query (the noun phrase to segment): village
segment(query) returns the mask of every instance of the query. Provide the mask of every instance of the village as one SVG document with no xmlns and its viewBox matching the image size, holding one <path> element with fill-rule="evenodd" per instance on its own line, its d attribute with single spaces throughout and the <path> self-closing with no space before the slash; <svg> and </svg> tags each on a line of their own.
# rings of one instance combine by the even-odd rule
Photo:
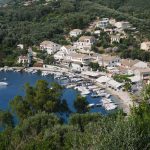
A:
<svg viewBox="0 0 150 150">
<path fill-rule="evenodd" d="M 118 47 L 117 47 L 122 39 L 127 39 L 129 35 L 125 32 L 130 29 L 133 33 L 138 32 L 130 23 L 126 21 L 122 21 L 118 22 L 114 19 L 104 18 L 98 18 L 90 24 L 89 27 L 84 30 L 78 29 L 74 29 L 69 32 L 69 35 L 66 35 L 66 40 L 68 40 L 69 45 L 61 45 L 48 40 L 42 41 L 39 46 L 36 46 L 36 51 L 31 46 L 28 50 L 28 54 L 19 56 L 18 60 L 18 64 L 24 67 L 26 71 L 35 73 L 37 70 L 41 70 L 43 75 L 47 75 L 57 71 L 56 78 L 61 78 L 60 72 L 63 75 L 65 73 L 72 73 L 70 76 L 77 81 L 69 83 L 66 87 L 73 87 L 81 91 L 83 97 L 89 93 L 89 89 L 81 85 L 77 87 L 77 83 L 79 83 L 83 77 L 83 79 L 87 79 L 93 83 L 89 85 L 91 89 L 96 91 L 99 87 L 107 89 L 111 94 L 118 96 L 121 101 L 120 102 L 128 114 L 130 106 L 139 101 L 139 96 L 144 85 L 149 84 L 150 74 L 150 63 L 142 61 L 137 59 L 133 60 L 128 58 L 124 60 L 112 52 L 118 51 Z M 101 35 L 106 33 L 110 37 L 108 41 L 111 47 L 105 49 L 103 53 L 98 53 L 96 43 Z M 150 51 L 150 41 L 143 41 L 140 45 L 141 50 Z M 51 58 L 51 63 L 47 63 L 37 55 L 38 51 L 45 54 Z M 97 93 L 92 96 L 100 96 L 104 95 L 109 97 L 108 93 Z M 17 44 L 18 49 L 24 49 L 24 44 Z M 34 64 L 32 67 L 31 64 L 34 60 Z M 2 71 L 5 68 L 1 68 Z"/>
</svg>

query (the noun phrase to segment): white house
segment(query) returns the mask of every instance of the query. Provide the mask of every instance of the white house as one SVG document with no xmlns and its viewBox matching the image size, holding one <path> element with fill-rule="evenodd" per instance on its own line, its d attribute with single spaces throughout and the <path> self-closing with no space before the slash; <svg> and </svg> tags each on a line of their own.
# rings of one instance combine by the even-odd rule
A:
<svg viewBox="0 0 150 150">
<path fill-rule="evenodd" d="M 92 57 L 85 54 L 81 54 L 73 52 L 74 53 L 71 53 L 64 59 L 69 60 L 72 62 L 76 62 L 84 64 L 82 65 L 87 65 L 91 62 L 92 58 Z"/>
<path fill-rule="evenodd" d="M 101 58 L 99 58 L 98 62 L 100 66 L 109 67 L 115 67 L 119 65 L 120 63 L 120 58 L 116 56 L 105 55 L 101 55 Z"/>
<path fill-rule="evenodd" d="M 112 24 L 110 25 L 115 26 L 116 20 L 112 18 L 109 20 L 109 24 Z"/>
<path fill-rule="evenodd" d="M 137 62 L 137 63 L 133 65 L 133 67 L 140 68 L 148 68 L 148 64 L 146 62 L 141 61 Z"/>
<path fill-rule="evenodd" d="M 63 46 L 60 48 L 60 52 L 59 50 L 58 52 L 54 54 L 54 58 L 57 60 L 62 60 L 66 59 L 66 58 L 70 53 L 75 52 L 75 48 L 74 47 L 70 45 L 65 45 L 67 46 Z"/>
<path fill-rule="evenodd" d="M 65 45 L 67 46 L 62 46 L 60 49 L 60 51 L 62 51 L 68 54 L 75 51 L 75 48 L 71 45 Z"/>
<path fill-rule="evenodd" d="M 93 33 L 98 36 L 100 36 L 101 31 L 99 30 L 95 30 Z"/>
<path fill-rule="evenodd" d="M 113 42 L 121 43 L 120 42 L 120 35 L 111 35 L 111 44 L 113 44 Z"/>
<path fill-rule="evenodd" d="M 131 26 L 129 22 L 121 21 L 120 22 L 116 22 L 115 25 L 118 29 L 124 29 L 122 30 L 130 28 Z"/>
<path fill-rule="evenodd" d="M 109 24 L 109 19 L 107 18 L 103 18 L 97 23 L 96 27 L 102 28 L 102 29 L 106 28 Z"/>
<path fill-rule="evenodd" d="M 81 36 L 78 41 L 73 44 L 73 45 L 76 49 L 83 50 L 91 50 L 91 46 L 95 43 L 96 40 L 95 37 L 91 36 Z"/>
<path fill-rule="evenodd" d="M 54 54 L 54 59 L 57 60 L 63 60 L 65 57 L 66 55 L 67 54 L 62 51 L 58 51 L 58 52 Z"/>
<path fill-rule="evenodd" d="M 141 49 L 147 51 L 149 51 L 150 49 L 150 41 L 146 42 L 141 43 Z"/>
<path fill-rule="evenodd" d="M 135 76 L 141 77 L 139 78 L 142 80 L 146 80 L 146 81 L 150 80 L 150 68 L 138 68 L 134 70 L 134 72 Z"/>
<path fill-rule="evenodd" d="M 40 50 L 45 51 L 47 51 L 48 55 L 49 53 L 50 55 L 55 53 L 56 52 L 60 50 L 61 46 L 60 45 L 55 43 L 51 41 L 43 41 L 40 45 Z"/>
<path fill-rule="evenodd" d="M 23 44 L 19 44 L 16 46 L 20 49 L 23 49 L 24 47 L 24 45 Z"/>
<path fill-rule="evenodd" d="M 73 29 L 75 30 L 70 31 L 69 35 L 70 33 L 70 37 L 76 37 L 82 34 L 82 30 L 78 29 Z"/>
<path fill-rule="evenodd" d="M 27 61 L 29 61 L 27 56 L 19 56 L 18 61 L 19 64 L 24 64 L 29 62 Z"/>
</svg>

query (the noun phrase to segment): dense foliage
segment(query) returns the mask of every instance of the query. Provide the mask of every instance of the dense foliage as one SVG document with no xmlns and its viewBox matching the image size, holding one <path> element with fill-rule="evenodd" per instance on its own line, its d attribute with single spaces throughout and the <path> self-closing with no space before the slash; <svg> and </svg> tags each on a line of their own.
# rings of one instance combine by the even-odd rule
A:
<svg viewBox="0 0 150 150">
<path fill-rule="evenodd" d="M 70 116 L 67 124 L 61 121 L 58 112 L 62 111 L 62 108 L 66 108 L 66 105 L 60 106 L 60 110 L 56 110 L 55 105 L 51 105 L 47 106 L 48 102 L 56 102 L 60 101 L 60 93 L 58 85 L 53 86 L 47 91 L 47 83 L 44 81 L 38 81 L 35 87 L 31 87 L 28 85 L 26 85 L 26 93 L 25 97 L 17 97 L 12 100 L 11 105 L 11 110 L 19 117 L 19 121 L 17 125 L 14 124 L 12 113 L 7 111 L 0 111 L 0 127 L 3 129 L 0 133 L 0 148 L 5 150 L 6 149 L 14 150 L 19 149 L 23 150 L 28 149 L 50 149 L 55 150 L 60 149 L 90 149 L 94 150 L 96 149 L 109 150 L 114 149 L 131 150 L 129 149 L 136 150 L 142 149 L 146 150 L 150 149 L 150 125 L 149 127 L 150 119 L 150 105 L 148 104 L 149 96 L 150 86 L 147 86 L 143 93 L 143 102 L 137 107 L 132 107 L 130 116 L 125 116 L 125 114 L 120 110 L 106 116 L 103 116 L 97 113 L 86 113 L 86 111 L 81 111 L 81 109 L 78 109 L 81 103 L 81 108 L 85 109 L 85 107 L 87 104 L 85 98 L 78 97 L 75 102 L 75 106 L 79 113 L 75 113 Z M 42 90 L 49 92 L 49 94 L 45 95 Z M 83 108 L 83 103 L 86 104 Z M 45 84 L 45 87 L 41 86 Z M 64 113 L 65 111 L 68 109 L 64 109 Z M 77 106 L 77 101 L 79 102 Z"/>
<path fill-rule="evenodd" d="M 46 39 L 51 40 L 60 44 L 66 44 L 69 42 L 65 40 L 65 36 L 70 30 L 74 28 L 78 28 L 83 29 L 93 20 L 98 16 L 101 17 L 113 17 L 119 20 L 127 20 L 131 22 L 133 26 L 137 27 L 140 32 L 139 36 L 142 41 L 145 37 L 150 39 L 150 23 L 149 19 L 147 19 L 150 5 L 148 0 L 141 1 L 130 0 L 129 2 L 120 0 L 111 1 L 111 0 L 59 0 L 55 1 L 53 0 L 44 5 L 44 1 L 39 1 L 27 7 L 23 6 L 22 0 L 17 0 L 13 1 L 9 0 L 13 3 L 7 7 L 1 7 L 0 12 L 0 66 L 6 65 L 10 66 L 15 64 L 17 56 L 23 53 L 26 53 L 25 49 L 22 53 L 16 49 L 16 45 L 22 43 L 26 46 L 39 45 L 40 42 Z M 103 39 L 101 36 L 100 42 L 104 47 L 104 48 L 108 46 L 107 36 L 104 34 Z M 142 14 L 143 17 L 140 16 L 143 9 Z M 136 3 L 136 6 L 131 4 Z M 116 7 L 116 10 L 112 9 Z M 130 10 L 128 14 L 128 9 Z M 138 12 L 138 8 L 140 8 Z"/>
</svg>

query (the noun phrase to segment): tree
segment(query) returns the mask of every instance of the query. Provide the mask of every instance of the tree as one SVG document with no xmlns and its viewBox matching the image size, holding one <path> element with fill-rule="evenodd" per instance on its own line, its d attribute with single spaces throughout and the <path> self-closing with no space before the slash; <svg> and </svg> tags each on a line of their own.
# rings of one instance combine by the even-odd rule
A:
<svg viewBox="0 0 150 150">
<path fill-rule="evenodd" d="M 74 106 L 77 112 L 80 113 L 84 113 L 88 112 L 88 106 L 87 108 L 88 104 L 88 103 L 85 97 L 78 96 L 76 100 L 74 102 Z"/>
<path fill-rule="evenodd" d="M 51 113 L 54 112 L 68 112 L 70 111 L 67 104 L 65 100 L 61 100 L 62 92 L 63 88 L 59 85 L 56 83 L 52 83 L 50 89 L 48 83 L 44 80 L 38 80 L 35 86 L 36 87 L 33 87 L 28 84 L 25 85 L 25 95 L 24 97 L 20 96 L 16 96 L 10 103 L 11 108 L 14 113 L 19 117 L 20 121 L 21 121 L 28 117 L 29 116 L 35 115 L 36 113 L 40 111 L 41 112 L 43 111 Z"/>
<path fill-rule="evenodd" d="M 13 117 L 11 113 L 7 111 L 1 111 L 0 109 L 0 127 L 4 129 L 9 127 L 13 127 L 14 125 Z"/>
</svg>

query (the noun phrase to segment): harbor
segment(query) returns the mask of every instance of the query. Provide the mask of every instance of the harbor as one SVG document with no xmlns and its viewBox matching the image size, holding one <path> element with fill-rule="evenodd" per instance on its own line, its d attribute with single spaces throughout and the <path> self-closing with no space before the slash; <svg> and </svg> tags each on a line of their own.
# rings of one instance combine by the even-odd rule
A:
<svg viewBox="0 0 150 150">
<path fill-rule="evenodd" d="M 14 74 L 22 76 L 30 76 L 31 81 L 33 77 L 34 82 L 37 80 L 42 79 L 46 80 L 51 83 L 52 82 L 56 82 L 65 87 L 65 92 L 72 91 L 74 95 L 71 95 L 71 99 L 69 97 L 67 101 L 70 104 L 70 100 L 72 104 L 70 108 L 74 111 L 73 104 L 75 97 L 79 94 L 84 97 L 86 97 L 89 103 L 89 107 L 91 112 L 100 112 L 104 114 L 105 114 L 118 108 L 121 108 L 119 104 L 118 98 L 114 95 L 111 94 L 106 88 L 100 87 L 100 86 L 96 84 L 95 80 L 89 78 L 84 75 L 73 72 L 70 71 L 65 68 L 61 68 L 57 66 L 52 66 L 48 68 L 21 68 L 6 68 L 0 69 L 1 78 L 6 78 L 6 81 L 0 81 L 4 83 L 4 82 L 8 85 L 4 85 L 0 86 L 0 90 L 4 90 L 12 86 L 12 85 L 8 80 L 8 83 L 5 74 L 9 75 L 10 74 Z M 21 84 L 23 89 L 23 85 L 27 82 L 31 83 L 32 86 L 35 83 L 27 81 Z M 18 90 L 22 93 L 20 94 L 23 95 L 23 91 L 20 91 L 20 89 Z M 9 98 L 5 101 L 9 102 Z M 11 100 L 14 97 L 10 97 Z M 16 95 L 19 94 L 17 91 Z M 69 95 L 65 95 L 67 96 L 63 98 L 65 98 Z M 19 78 L 18 81 L 19 83 Z M 3 77 L 2 76 L 3 73 Z"/>
</svg>

